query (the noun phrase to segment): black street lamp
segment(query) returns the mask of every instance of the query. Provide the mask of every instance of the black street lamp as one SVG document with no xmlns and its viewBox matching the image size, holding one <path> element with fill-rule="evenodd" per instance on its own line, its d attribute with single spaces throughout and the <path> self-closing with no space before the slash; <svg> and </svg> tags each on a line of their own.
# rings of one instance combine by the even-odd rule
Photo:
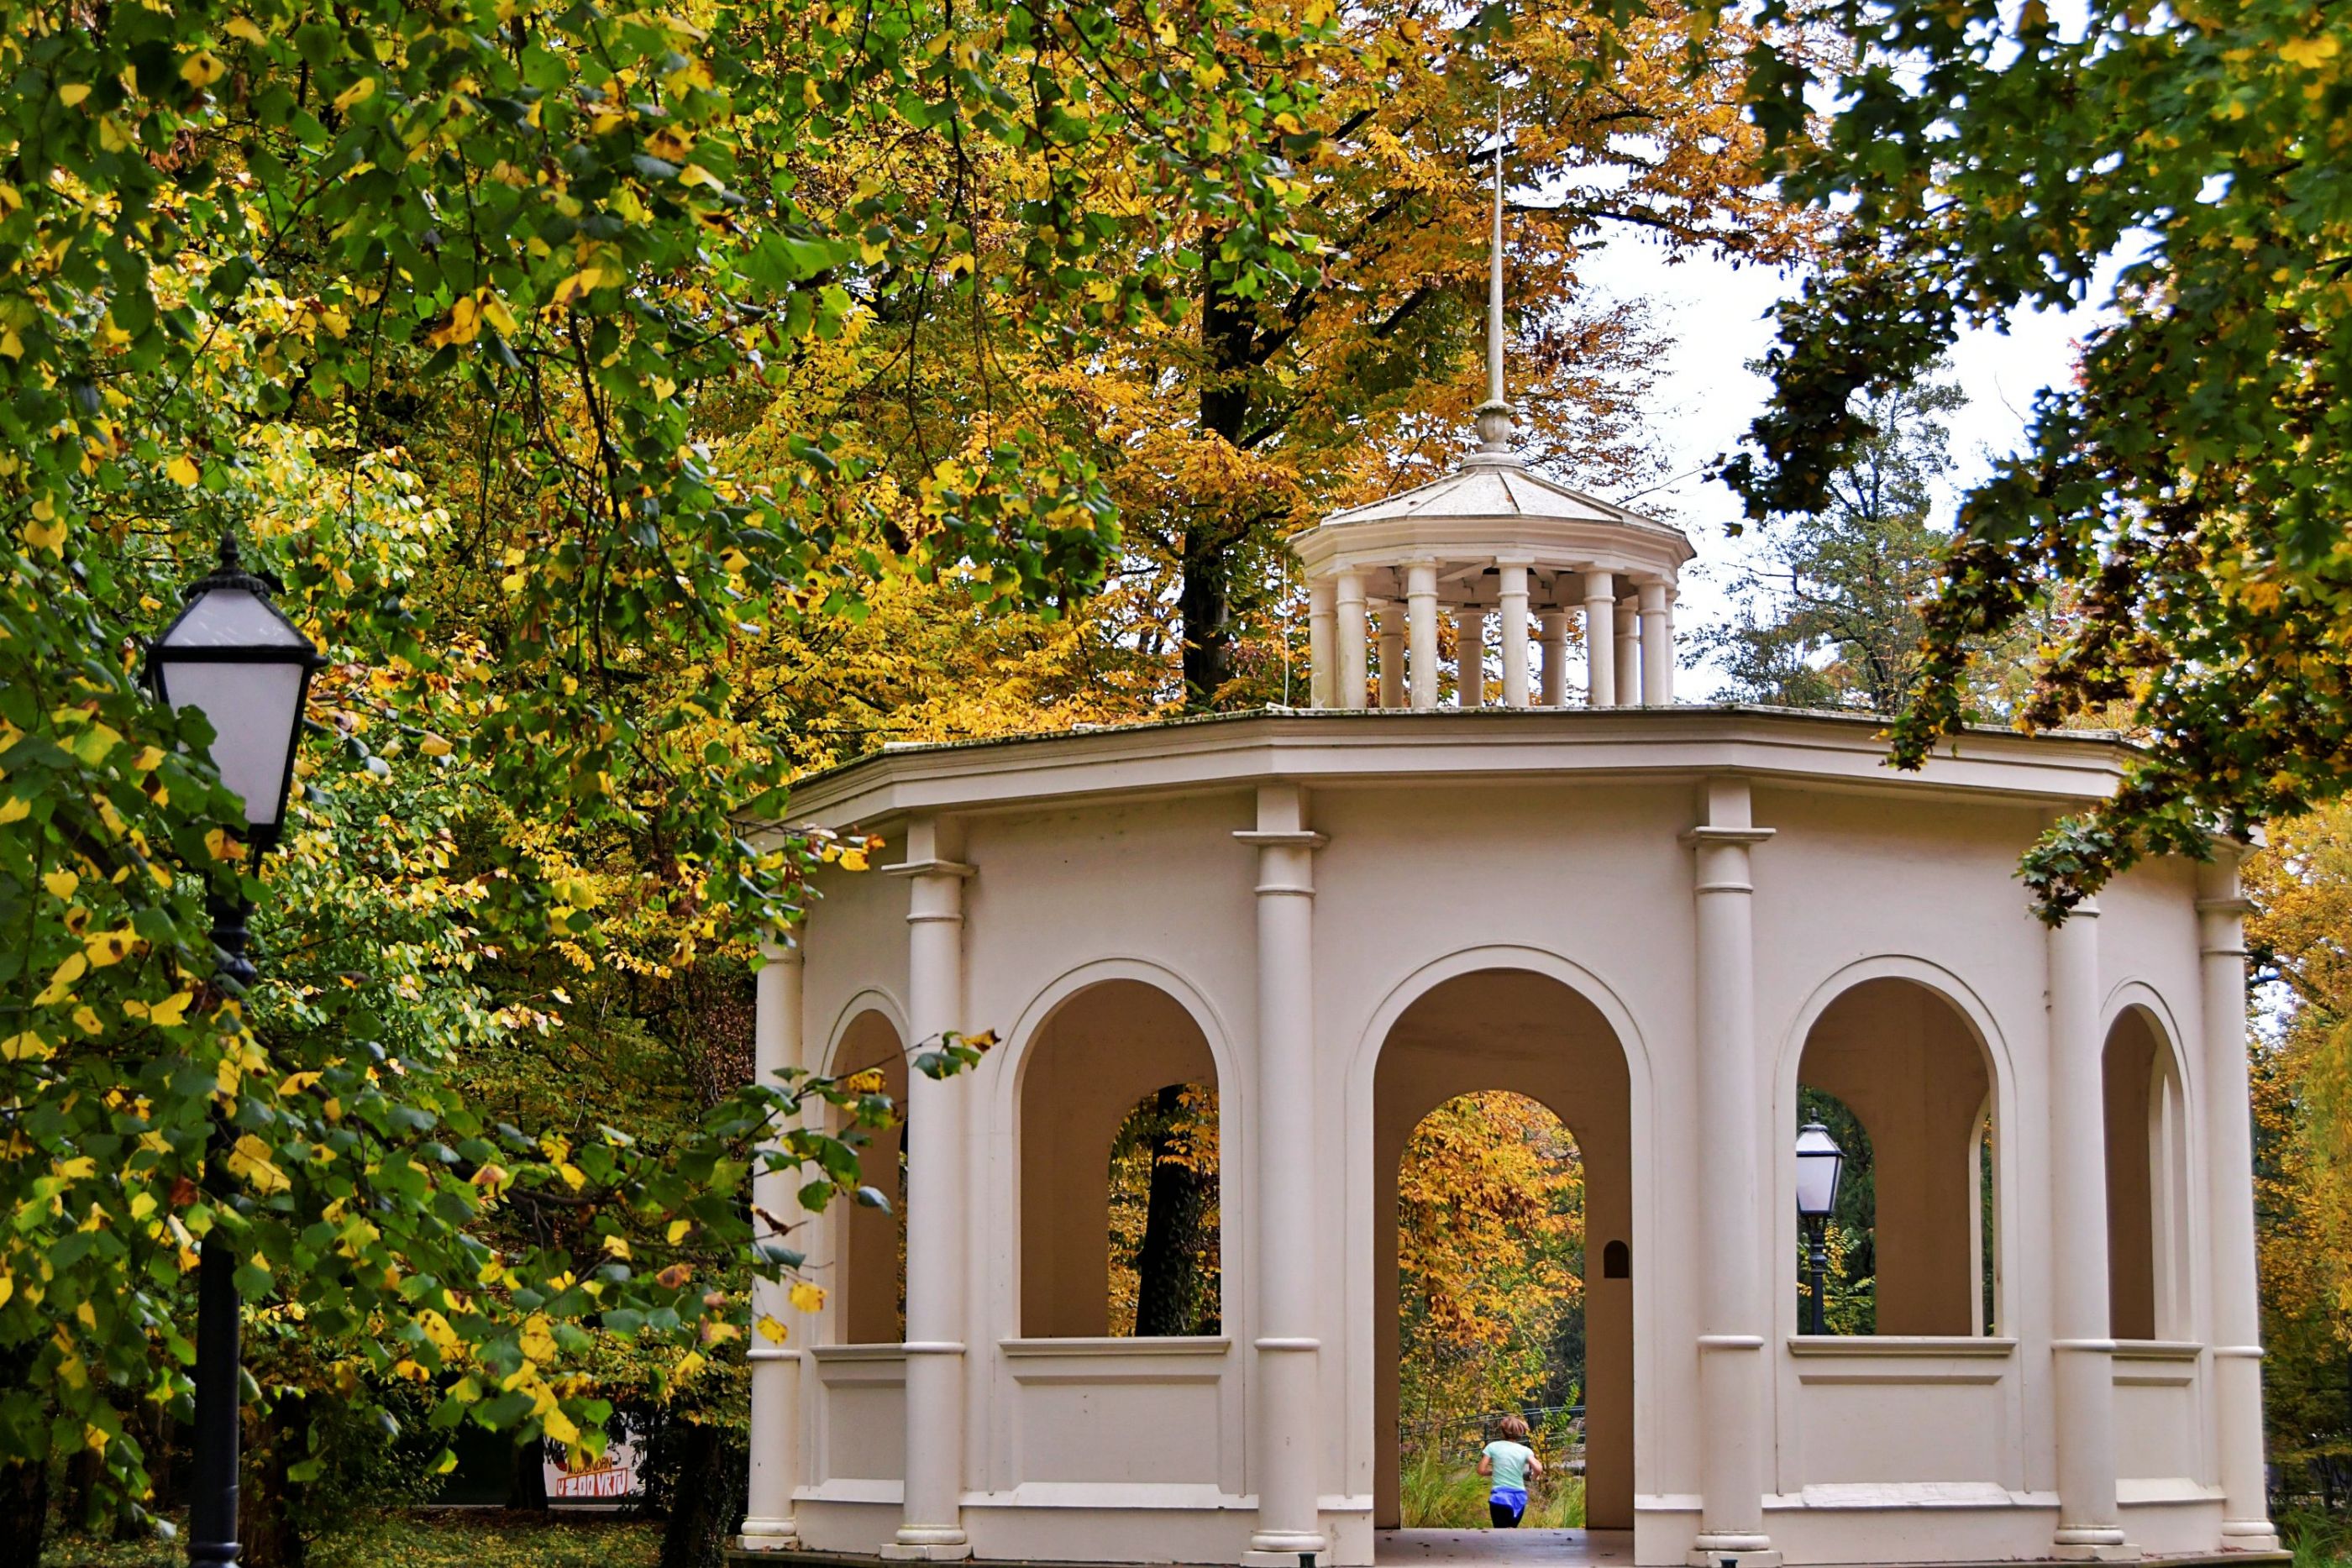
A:
<svg viewBox="0 0 2352 1568">
<path fill-rule="evenodd" d="M 1797 1207 L 1810 1232 L 1808 1334 L 1825 1334 L 1825 1296 L 1827 1268 L 1825 1226 L 1834 1210 L 1844 1155 L 1822 1123 L 1810 1123 L 1801 1129 L 1795 1144 Z"/>
<path fill-rule="evenodd" d="M 149 648 L 148 678 L 160 700 L 174 710 L 201 709 L 216 735 L 211 751 L 224 784 L 239 797 L 244 813 L 234 830 L 257 856 L 276 842 L 281 831 L 309 683 L 324 662 L 307 636 L 271 602 L 277 583 L 242 569 L 233 535 L 223 534 L 217 570 L 188 587 L 183 612 Z M 235 1568 L 238 1559 L 240 1326 L 234 1255 L 217 1227 L 201 1242 L 194 1408 L 195 1482 L 191 1501 L 189 1563 L 196 1568 Z M 246 946 L 247 906 L 240 892 L 208 895 L 220 978 L 240 988 L 256 977 Z"/>
</svg>

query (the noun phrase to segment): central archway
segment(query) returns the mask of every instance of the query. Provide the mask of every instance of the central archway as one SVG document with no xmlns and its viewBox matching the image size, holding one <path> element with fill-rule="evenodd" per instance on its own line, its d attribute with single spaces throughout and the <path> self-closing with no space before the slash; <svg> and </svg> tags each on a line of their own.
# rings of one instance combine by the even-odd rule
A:
<svg viewBox="0 0 2352 1568">
<path fill-rule="evenodd" d="M 1583 1157 L 1585 1186 L 1585 1466 L 1587 1526 L 1598 1530 L 1630 1530 L 1634 1522 L 1633 1271 L 1643 1264 L 1640 1239 L 1634 1233 L 1632 1181 L 1632 1087 L 1624 1046 L 1598 1006 L 1561 980 L 1520 967 L 1474 969 L 1436 982 L 1402 1009 L 1381 1042 L 1373 1082 L 1374 1525 L 1393 1530 L 1401 1521 L 1397 1207 L 1399 1169 L 1408 1137 L 1431 1111 L 1464 1094 L 1499 1090 L 1522 1095 L 1547 1108 L 1568 1128 Z"/>
</svg>

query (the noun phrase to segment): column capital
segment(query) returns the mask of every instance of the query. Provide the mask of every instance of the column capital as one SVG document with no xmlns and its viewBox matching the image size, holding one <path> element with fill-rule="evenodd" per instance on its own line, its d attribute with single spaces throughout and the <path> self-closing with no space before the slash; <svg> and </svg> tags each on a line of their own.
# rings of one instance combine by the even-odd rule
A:
<svg viewBox="0 0 2352 1568">
<path fill-rule="evenodd" d="M 1276 831 L 1238 830 L 1232 834 L 1236 840 L 1259 846 L 1298 848 L 1309 850 L 1319 849 L 1328 842 L 1328 835 L 1307 830 Z"/>
<path fill-rule="evenodd" d="M 879 868 L 883 875 L 902 878 L 930 877 L 946 877 L 960 880 L 970 879 L 977 874 L 977 866 L 965 862 L 934 856 L 900 862 Z"/>
<path fill-rule="evenodd" d="M 1686 845 L 1706 846 L 1718 845 L 1751 845 L 1763 842 L 1775 836 L 1777 829 L 1751 827 L 1720 827 L 1701 825 L 1685 830 L 1679 837 L 1679 841 Z"/>
</svg>

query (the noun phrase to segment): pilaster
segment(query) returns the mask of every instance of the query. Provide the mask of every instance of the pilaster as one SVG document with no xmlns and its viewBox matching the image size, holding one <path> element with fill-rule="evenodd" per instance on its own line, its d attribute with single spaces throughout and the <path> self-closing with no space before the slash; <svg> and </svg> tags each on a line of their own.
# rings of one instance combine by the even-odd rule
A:
<svg viewBox="0 0 2352 1568">
<path fill-rule="evenodd" d="M 1317 1466 L 1318 1341 L 1314 1304 L 1315 1077 L 1313 1053 L 1313 852 L 1326 841 L 1307 828 L 1305 790 L 1279 782 L 1259 788 L 1255 827 L 1234 836 L 1256 846 L 1257 1001 L 1255 1157 L 1257 1335 L 1254 1342 L 1252 1480 L 1259 1499 L 1259 1517 L 1242 1562 L 1255 1568 L 1295 1568 L 1302 1553 L 1325 1552 L 1330 1543 L 1320 1528 Z"/>
<path fill-rule="evenodd" d="M 2100 969 L 2096 905 L 2087 900 L 2046 934 L 2048 1083 L 2053 1382 L 2059 1512 L 2053 1550 L 2057 1557 L 2104 1561 L 2137 1557 L 2121 1527 L 2117 1500 L 2108 1260 Z"/>
<path fill-rule="evenodd" d="M 1770 1186 L 1756 1138 L 1756 1052 L 1751 851 L 1773 833 L 1752 823 L 1750 789 L 1744 778 L 1708 779 L 1702 794 L 1703 822 L 1685 836 L 1694 850 L 1699 1184 L 1701 1260 L 1699 1333 L 1702 1524 L 1688 1558 L 1693 1564 L 1717 1568 L 1730 1560 L 1751 1568 L 1770 1568 L 1781 1559 L 1764 1526 L 1763 1505 L 1772 1439 L 1766 1398 L 1766 1333 L 1769 1321 L 1756 1218 L 1755 1193 Z"/>
<path fill-rule="evenodd" d="M 751 1290 L 752 1331 L 749 1339 L 751 1422 L 746 1511 L 738 1543 L 746 1551 L 783 1551 L 799 1545 L 793 1492 L 800 1480 L 802 1349 L 800 1320 L 782 1281 L 756 1280 Z M 781 1073 L 802 1066 L 802 952 L 796 944 L 771 940 L 761 944 L 761 966 L 755 977 L 754 1071 L 757 1082 L 774 1086 Z M 794 1205 L 793 1171 L 762 1169 L 753 1178 L 755 1233 L 762 1241 L 778 1234 L 769 1217 L 782 1217 Z M 783 1339 L 774 1339 L 762 1324 L 782 1325 Z"/>
<path fill-rule="evenodd" d="M 2199 875 L 2205 1155 L 2210 1214 L 2212 1380 L 2223 1502 L 2222 1546 L 2237 1550 L 2271 1550 L 2280 1544 L 2267 1515 L 2252 1186 L 2251 1111 L 2247 1065 L 2246 952 L 2242 921 L 2251 906 L 2240 892 L 2239 863 L 2245 846 L 2223 840 Z"/>
<path fill-rule="evenodd" d="M 937 1080 L 916 1073 L 909 1078 L 908 1122 L 907 1341 L 905 1349 L 906 1455 L 901 1525 L 881 1555 L 895 1560 L 954 1561 L 971 1555 L 962 1520 L 967 1236 L 964 1103 L 969 1074 Z M 959 859 L 958 823 L 926 816 L 909 823 L 906 862 L 886 870 L 909 883 L 909 1030 L 918 1051 L 964 1029 L 963 885 L 974 869 Z"/>
</svg>

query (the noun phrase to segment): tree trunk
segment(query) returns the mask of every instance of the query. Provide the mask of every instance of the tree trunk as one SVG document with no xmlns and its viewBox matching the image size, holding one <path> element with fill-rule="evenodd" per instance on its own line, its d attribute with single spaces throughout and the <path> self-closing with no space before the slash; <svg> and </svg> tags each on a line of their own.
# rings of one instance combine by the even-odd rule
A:
<svg viewBox="0 0 2352 1568">
<path fill-rule="evenodd" d="M 680 1465 L 662 1541 L 657 1568 L 723 1568 L 725 1554 L 744 1517 L 748 1457 L 743 1446 L 718 1425 L 679 1421 L 673 1440 L 678 1445 Z"/>
<path fill-rule="evenodd" d="M 1189 1146 L 1193 1142 L 1185 1132 L 1181 1085 L 1159 1090 L 1150 1145 L 1151 1159 L 1145 1231 L 1138 1255 L 1138 1289 L 1135 1333 L 1139 1336 L 1187 1335 L 1204 1332 L 1214 1304 L 1206 1301 L 1206 1280 L 1202 1262 L 1209 1211 L 1216 1182 L 1215 1174 L 1200 1168 Z"/>
<path fill-rule="evenodd" d="M 248 1411 L 246 1425 L 237 1525 L 243 1568 L 305 1568 L 308 1548 L 292 1515 L 293 1485 L 288 1475 L 289 1467 L 308 1451 L 308 1415 L 300 1396 L 289 1396 L 267 1414 Z"/>
<path fill-rule="evenodd" d="M 1232 672 L 1231 561 L 1241 538 L 1229 511 L 1198 507 L 1181 540 L 1179 599 L 1186 707 L 1198 712 L 1213 708 Z M 1250 402 L 1247 373 L 1253 367 L 1255 330 L 1250 302 L 1235 299 L 1210 283 L 1204 299 L 1202 332 L 1205 364 L 1199 404 L 1202 431 L 1238 446 L 1244 439 Z"/>
<path fill-rule="evenodd" d="M 534 1441 L 512 1445 L 512 1463 L 507 1507 L 510 1510 L 545 1516 L 548 1507 L 545 1472 L 542 1458 L 543 1442 Z"/>
<path fill-rule="evenodd" d="M 39 1568 L 48 1516 L 49 1492 L 48 1466 L 45 1463 L 28 1464 L 10 1463 L 0 1466 L 0 1518 L 9 1521 L 10 1528 L 0 1531 L 0 1568 Z"/>
</svg>

